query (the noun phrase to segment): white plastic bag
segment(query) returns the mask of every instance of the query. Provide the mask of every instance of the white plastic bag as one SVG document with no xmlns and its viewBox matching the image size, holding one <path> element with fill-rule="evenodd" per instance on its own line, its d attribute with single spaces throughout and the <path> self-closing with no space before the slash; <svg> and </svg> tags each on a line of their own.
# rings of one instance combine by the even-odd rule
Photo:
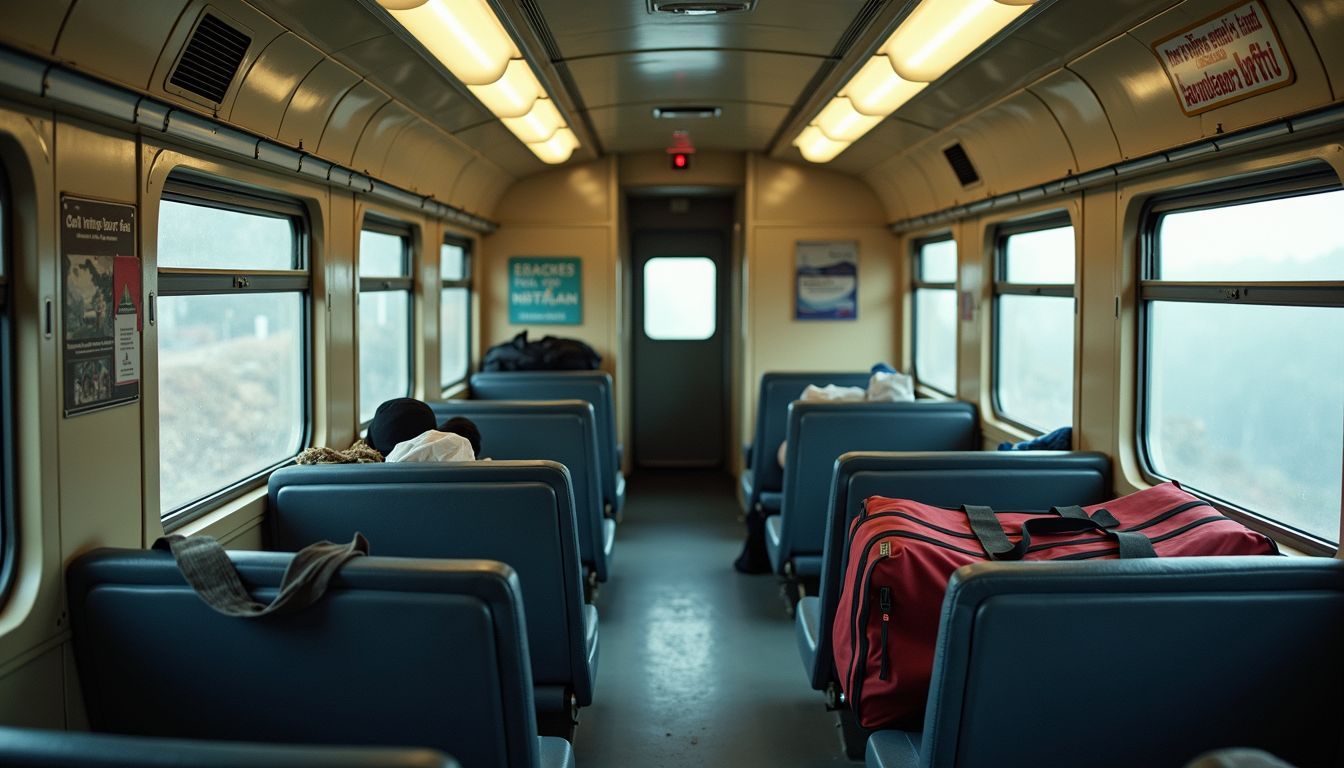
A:
<svg viewBox="0 0 1344 768">
<path fill-rule="evenodd" d="M 406 462 L 450 462 L 475 461 L 475 456 L 469 439 L 455 433 L 442 432 L 435 430 L 429 430 L 414 438 L 397 444 L 385 459 L 387 463 Z"/>
<path fill-rule="evenodd" d="M 898 372 L 888 373 L 879 371 L 872 374 L 867 388 L 866 399 L 870 401 L 894 402 L 915 400 L 912 377 L 906 374 Z"/>
<path fill-rule="evenodd" d="M 803 401 L 814 402 L 819 401 L 840 402 L 863 401 L 865 397 L 865 391 L 858 387 L 847 387 L 829 384 L 823 387 L 819 387 L 815 385 L 808 385 L 803 391 L 799 399 Z"/>
</svg>

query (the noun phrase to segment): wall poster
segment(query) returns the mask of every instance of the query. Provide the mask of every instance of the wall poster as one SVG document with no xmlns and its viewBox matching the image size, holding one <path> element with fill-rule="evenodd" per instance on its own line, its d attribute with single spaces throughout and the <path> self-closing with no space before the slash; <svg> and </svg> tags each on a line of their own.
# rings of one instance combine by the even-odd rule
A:
<svg viewBox="0 0 1344 768">
<path fill-rule="evenodd" d="M 809 242 L 799 241 L 796 245 L 796 287 L 795 320 L 853 320 L 857 318 L 857 295 L 858 241 Z"/>
<path fill-rule="evenodd" d="M 554 324 L 577 325 L 582 323 L 582 282 L 581 259 L 574 257 L 511 257 L 508 262 L 509 278 L 509 322 L 516 325 L 531 324 Z"/>
<path fill-rule="evenodd" d="M 1294 71 L 1268 12 L 1260 0 L 1251 0 L 1233 6 L 1154 44 L 1153 49 L 1171 80 L 1184 115 L 1191 116 L 1265 92 L 1289 85 L 1294 81 Z"/>
<path fill-rule="evenodd" d="M 136 206 L 61 196 L 62 359 L 64 386 L 64 415 L 72 416 L 138 399 L 140 392 L 141 271 L 136 245 Z"/>
</svg>

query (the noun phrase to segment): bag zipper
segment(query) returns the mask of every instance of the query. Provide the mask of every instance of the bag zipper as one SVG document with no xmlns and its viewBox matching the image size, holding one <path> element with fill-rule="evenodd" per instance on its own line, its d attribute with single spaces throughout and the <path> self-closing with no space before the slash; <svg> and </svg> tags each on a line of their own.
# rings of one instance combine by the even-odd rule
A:
<svg viewBox="0 0 1344 768">
<path fill-rule="evenodd" d="M 879 678 L 884 681 L 889 679 L 890 675 L 888 643 L 888 629 L 890 620 L 891 602 L 891 587 L 880 587 L 879 592 L 879 609 L 882 613 L 881 640 L 882 645 Z"/>
</svg>

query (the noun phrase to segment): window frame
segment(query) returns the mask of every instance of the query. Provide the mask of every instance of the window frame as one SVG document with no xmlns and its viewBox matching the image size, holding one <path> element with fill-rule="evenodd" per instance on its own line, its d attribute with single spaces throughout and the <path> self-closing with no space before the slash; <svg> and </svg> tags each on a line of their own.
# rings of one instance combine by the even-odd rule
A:
<svg viewBox="0 0 1344 768">
<path fill-rule="evenodd" d="M 930 282 L 923 279 L 922 251 L 924 247 L 937 243 L 951 241 L 957 246 L 956 274 L 959 279 L 960 246 L 951 230 L 920 236 L 911 241 L 911 259 L 912 269 L 911 292 L 910 337 L 911 353 L 910 358 L 911 370 L 918 387 L 955 400 L 957 396 L 955 392 L 947 392 L 927 382 L 920 376 L 918 368 L 918 294 L 919 290 L 951 290 L 954 297 L 954 308 L 958 299 L 958 281 L 946 282 Z M 959 334 L 954 335 L 953 375 L 954 387 L 959 371 Z M 954 314 L 954 330 L 959 320 Z"/>
<path fill-rule="evenodd" d="M 1073 325 L 1074 369 L 1069 388 L 1075 389 L 1078 362 L 1077 347 L 1078 335 L 1077 320 L 1078 250 L 1076 246 L 1077 231 L 1067 210 L 1055 210 L 1039 215 L 1002 224 L 994 228 L 994 254 L 991 311 L 992 322 L 990 362 L 990 397 L 994 418 L 1026 433 L 1039 436 L 1046 434 L 1036 427 L 1025 424 L 1005 412 L 1001 404 L 999 391 L 1001 358 L 1000 336 L 1002 327 L 1000 296 L 1007 295 L 1060 297 L 1073 299 Z M 1074 228 L 1074 279 L 1072 283 L 1014 283 L 1007 280 L 1007 242 L 1011 236 L 1063 227 Z M 1077 409 L 1076 390 L 1071 397 L 1071 409 Z M 1069 427 L 1075 421 L 1071 412 Z"/>
<path fill-rule="evenodd" d="M 1226 179 L 1168 194 L 1154 196 L 1145 203 L 1140 214 L 1138 277 L 1135 288 L 1137 324 L 1136 350 L 1135 447 L 1141 473 L 1147 482 L 1179 481 L 1160 473 L 1154 465 L 1149 444 L 1150 376 L 1152 349 L 1150 306 L 1155 301 L 1213 304 L 1330 307 L 1344 307 L 1344 281 L 1174 281 L 1157 279 L 1159 263 L 1158 235 L 1162 216 L 1172 213 L 1198 211 L 1344 190 L 1344 181 L 1332 168 L 1318 161 L 1304 167 L 1300 165 L 1237 179 Z M 1207 501 L 1224 514 L 1249 527 L 1308 554 L 1334 556 L 1339 545 L 1218 497 L 1210 491 L 1182 487 L 1188 492 Z"/>
<path fill-rule="evenodd" d="M 311 230 L 307 209 L 298 201 L 277 195 L 235 188 L 226 184 L 175 174 L 169 176 L 159 199 L 251 215 L 288 219 L 293 233 L 292 270 L 197 269 L 176 267 L 159 268 L 156 261 L 157 290 L 150 298 L 150 320 L 154 321 L 158 300 L 164 297 L 238 294 L 243 293 L 300 293 L 300 354 L 302 399 L 300 440 L 295 454 L 174 510 L 159 513 L 165 533 L 169 533 L 200 518 L 217 508 L 263 486 L 272 471 L 293 463 L 299 452 L 312 443 L 314 425 L 313 368 L 313 341 Z"/>
<path fill-rule="evenodd" d="M 467 298 L 466 329 L 465 341 L 467 361 L 466 370 L 461 378 L 451 382 L 440 381 L 441 393 L 446 394 L 449 390 L 466 383 L 471 374 L 472 362 L 474 328 L 471 309 L 473 297 L 472 292 L 472 282 L 474 263 L 473 257 L 472 240 L 445 234 L 440 245 L 459 247 L 463 252 L 463 277 L 456 279 L 443 277 L 442 256 L 440 256 L 439 333 L 440 377 L 442 378 L 442 361 L 445 330 L 442 326 L 442 299 L 444 290 L 459 288 L 466 290 Z"/>
<path fill-rule="evenodd" d="M 355 273 L 358 284 L 357 301 L 362 312 L 362 297 L 364 293 L 391 292 L 404 292 L 408 295 L 407 308 L 407 324 L 408 332 L 406 340 L 408 389 L 401 397 L 409 397 L 415 395 L 416 351 L 416 288 L 415 284 L 416 240 L 415 228 L 411 223 L 400 221 L 375 212 L 365 212 L 356 237 L 357 244 L 364 230 L 399 237 L 403 242 L 403 276 L 360 276 L 359 271 L 363 257 L 362 248 L 355 265 Z M 362 373 L 358 368 L 359 352 L 362 339 L 358 339 L 354 350 L 358 377 Z M 372 422 L 372 418 L 359 421 L 360 432 L 366 430 Z M 356 407 L 357 415 L 359 406 L 357 397 Z"/>
<path fill-rule="evenodd" d="M 14 236 L 11 220 L 13 208 L 6 175 L 0 167 L 0 354 L 0 401 L 0 433 L 3 437 L 3 444 L 0 448 L 0 606 L 7 602 L 17 568 L 18 543 L 17 506 L 18 502 L 16 460 L 16 442 L 17 434 L 15 398 L 16 394 L 13 375 L 15 350 L 11 312 L 13 307 L 12 301 Z"/>
</svg>

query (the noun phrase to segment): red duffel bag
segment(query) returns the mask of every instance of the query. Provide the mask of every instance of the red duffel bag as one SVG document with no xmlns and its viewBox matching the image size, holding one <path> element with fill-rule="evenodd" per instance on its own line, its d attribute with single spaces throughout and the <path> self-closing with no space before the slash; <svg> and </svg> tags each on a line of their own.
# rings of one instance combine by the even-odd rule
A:
<svg viewBox="0 0 1344 768">
<path fill-rule="evenodd" d="M 1278 554 L 1274 541 L 1220 514 L 1212 505 L 1181 490 L 1175 483 L 1166 483 L 1106 503 L 1087 507 L 1058 507 L 1048 512 L 997 512 L 985 507 L 939 508 L 907 500 L 874 496 L 866 500 L 863 513 L 852 522 L 841 596 L 832 628 L 834 660 L 846 698 L 860 724 L 866 728 L 897 727 L 920 729 L 928 691 L 940 609 L 951 573 L 960 566 L 988 560 L 1073 560 L 1163 556 L 1246 555 Z"/>
</svg>

